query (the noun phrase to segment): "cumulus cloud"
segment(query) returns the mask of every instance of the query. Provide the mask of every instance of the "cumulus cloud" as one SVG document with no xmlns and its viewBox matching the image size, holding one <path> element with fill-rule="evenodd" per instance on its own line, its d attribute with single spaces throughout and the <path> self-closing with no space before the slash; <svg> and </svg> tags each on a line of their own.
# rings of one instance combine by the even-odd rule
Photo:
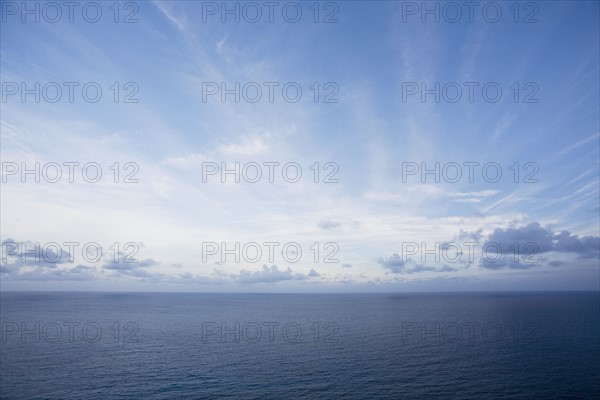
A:
<svg viewBox="0 0 600 400">
<path fill-rule="evenodd" d="M 286 281 L 303 280 L 307 279 L 307 276 L 303 274 L 293 273 L 292 269 L 288 267 L 286 270 L 279 270 L 278 265 L 272 265 L 269 268 L 267 265 L 263 265 L 263 269 L 258 271 L 249 271 L 242 269 L 236 279 L 242 283 L 264 283 Z"/>
<path fill-rule="evenodd" d="M 510 254 L 511 250 L 515 243 L 522 245 L 529 243 L 533 243 L 537 246 L 539 253 L 548 252 L 554 250 L 553 236 L 552 232 L 541 227 L 540 223 L 534 222 L 523 227 L 503 229 L 499 228 L 495 229 L 488 237 L 486 243 L 493 243 L 499 245 L 504 254 Z"/>
<path fill-rule="evenodd" d="M 554 236 L 555 243 L 554 250 L 558 252 L 575 253 L 581 258 L 600 258 L 600 237 L 596 236 L 588 236 L 580 237 L 577 235 L 571 235 L 569 231 L 563 231 Z"/>
<path fill-rule="evenodd" d="M 422 264 L 418 264 L 406 255 L 402 256 L 396 253 L 388 257 L 380 258 L 376 261 L 388 271 L 395 274 L 409 274 L 421 272 L 451 272 L 470 267 L 473 261 L 478 262 L 479 267 L 486 269 L 525 269 L 541 265 L 556 267 L 563 265 L 566 261 L 553 259 L 557 254 L 563 255 L 573 255 L 580 259 L 600 258 L 600 236 L 581 236 L 572 234 L 568 231 L 554 232 L 550 229 L 542 227 L 537 221 L 520 227 L 496 228 L 489 235 L 484 235 L 481 229 L 471 232 L 460 230 L 459 234 L 455 236 L 452 242 L 442 242 L 435 245 L 439 250 L 438 258 L 436 262 L 439 266 L 428 266 L 425 261 L 429 261 L 427 256 L 435 257 L 431 254 L 420 255 Z M 470 254 L 462 253 L 467 249 Z M 448 263 L 439 265 L 440 261 Z M 429 249 L 435 246 L 431 243 Z"/>
<path fill-rule="evenodd" d="M 309 272 L 308 276 L 311 277 L 319 277 L 322 275 L 315 270 L 316 269 L 311 269 Z"/>
<path fill-rule="evenodd" d="M 38 280 L 71 280 L 76 281 L 97 279 L 99 270 L 98 268 L 80 264 L 72 267 L 75 262 L 75 257 L 57 243 L 40 244 L 32 241 L 18 242 L 12 239 L 2 240 L 2 262 L 0 266 L 0 272 L 4 279 L 29 281 Z M 119 274 L 150 278 L 156 276 L 144 270 L 158 263 L 151 259 L 142 260 L 138 262 L 112 261 L 107 262 L 101 259 L 97 262 L 105 262 L 100 269 L 112 271 L 116 274 Z M 124 253 L 119 252 L 119 260 L 124 259 Z M 95 260 L 85 260 L 93 264 Z"/>
<path fill-rule="evenodd" d="M 404 273 L 405 271 L 406 262 L 402 260 L 402 257 L 395 252 L 392 256 L 378 259 L 378 263 L 393 273 Z"/>
<path fill-rule="evenodd" d="M 15 270 L 24 267 L 56 268 L 58 265 L 68 263 L 71 258 L 71 254 L 62 248 L 59 244 L 55 243 L 40 244 L 39 242 L 26 241 L 24 242 L 18 242 L 12 239 L 8 239 L 1 242 L 2 258 L 2 265 L 4 269 Z"/>
<path fill-rule="evenodd" d="M 563 231 L 554 234 L 550 229 L 544 228 L 537 222 L 533 222 L 525 226 L 505 229 L 497 228 L 488 236 L 483 246 L 487 246 L 491 255 L 481 260 L 480 267 L 492 269 L 507 268 L 528 268 L 539 264 L 546 259 L 540 259 L 537 255 L 545 253 L 568 253 L 576 255 L 578 259 L 600 258 L 600 236 L 582 236 L 574 235 L 567 231 Z M 547 264 L 551 266 L 560 266 L 564 262 L 556 260 Z M 517 256 L 513 255 L 518 250 Z"/>
<path fill-rule="evenodd" d="M 102 269 L 112 271 L 116 275 L 125 275 L 138 278 L 141 278 L 152 281 L 160 281 L 164 278 L 163 274 L 156 273 L 148 271 L 147 269 L 158 264 L 154 259 L 147 259 L 134 262 L 129 262 L 114 260 L 103 265 Z"/>
<path fill-rule="evenodd" d="M 417 263 L 408 257 L 405 262 L 401 256 L 395 253 L 392 256 L 378 259 L 378 263 L 391 272 L 395 274 L 409 274 L 427 272 L 453 272 L 458 270 L 462 267 L 455 267 L 445 264 L 438 267 L 427 265 L 423 263 Z"/>
<path fill-rule="evenodd" d="M 0 271 L 3 279 L 13 280 L 36 281 L 64 281 L 68 280 L 75 281 L 89 280 L 94 279 L 95 274 L 93 268 L 82 265 L 78 265 L 74 267 L 68 268 L 66 264 L 73 263 L 72 255 L 57 243 L 51 243 L 43 244 L 31 241 L 18 242 L 12 239 L 8 239 L 1 242 L 2 257 L 0 265 Z"/>
<path fill-rule="evenodd" d="M 28 241 L 26 246 L 11 239 L 2 242 L 2 252 L 3 261 L 0 265 L 0 271 L 3 279 L 26 281 L 52 280 L 57 281 L 77 281 L 99 279 L 129 278 L 149 282 L 153 282 L 189 284 L 220 284 L 227 283 L 232 284 L 273 283 L 285 281 L 301 281 L 321 277 L 320 273 L 313 268 L 307 273 L 295 273 L 291 268 L 281 269 L 276 265 L 269 266 L 265 265 L 261 270 L 255 271 L 241 269 L 238 274 L 229 273 L 218 267 L 213 269 L 212 273 L 208 276 L 186 273 L 171 274 L 152 270 L 160 263 L 150 258 L 132 262 L 125 262 L 123 256 L 115 260 L 103 261 L 100 267 L 92 267 L 84 265 L 78 265 L 68 268 L 68 263 L 72 263 L 69 253 L 63 252 L 49 248 L 45 257 L 54 261 L 40 260 L 36 261 L 35 254 L 31 254 L 31 249 L 35 249 L 34 243 Z M 177 269 L 182 268 L 182 264 L 170 264 Z M 104 270 L 110 274 L 103 274 Z"/>
<path fill-rule="evenodd" d="M 476 241 L 474 242 L 480 241 L 483 236 L 482 232 L 482 228 L 474 232 L 468 232 L 461 229 L 460 228 L 459 234 L 456 236 L 455 241 Z"/>
<path fill-rule="evenodd" d="M 523 269 L 546 264 L 555 268 L 566 263 L 561 260 L 552 260 L 539 255 L 548 253 L 550 257 L 558 255 L 574 255 L 578 259 L 587 259 L 600 258 L 600 236 L 581 236 L 572 234 L 565 230 L 557 233 L 548 228 L 542 227 L 539 222 L 532 222 L 524 226 L 494 229 L 487 237 L 479 230 L 475 232 L 466 232 L 461 230 L 454 240 L 456 242 L 477 242 L 483 252 L 479 263 L 480 267 L 488 269 L 500 269 L 504 268 Z"/>
</svg>

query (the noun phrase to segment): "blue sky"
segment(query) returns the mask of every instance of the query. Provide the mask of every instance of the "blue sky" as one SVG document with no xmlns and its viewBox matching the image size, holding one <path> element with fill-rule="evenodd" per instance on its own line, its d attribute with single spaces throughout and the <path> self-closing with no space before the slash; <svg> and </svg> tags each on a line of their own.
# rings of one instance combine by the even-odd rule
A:
<svg viewBox="0 0 600 400">
<path fill-rule="evenodd" d="M 407 13 L 416 2 L 370 1 L 319 2 L 319 23 L 315 23 L 314 2 L 296 2 L 303 15 L 297 23 L 288 23 L 280 11 L 288 3 L 280 2 L 270 23 L 263 2 L 257 2 L 264 14 L 258 23 L 220 17 L 222 2 L 166 1 L 121 2 L 117 24 L 109 2 L 99 2 L 103 16 L 92 24 L 76 9 L 71 23 L 65 7 L 58 23 L 49 22 L 40 2 L 40 23 L 13 6 L 18 3 L 2 1 L 1 36 L 1 130 L 2 182 L 1 233 L 3 253 L 1 289 L 10 290 L 330 291 L 597 290 L 599 286 L 599 182 L 600 138 L 599 3 L 590 1 L 520 2 L 517 23 L 511 2 L 492 3 L 503 11 L 497 23 L 489 22 L 478 7 L 471 23 L 465 10 L 457 23 Z M 202 182 L 203 165 L 259 163 L 298 163 L 303 179 L 291 184 L 276 173 L 274 181 L 222 183 L 217 174 Z M 202 258 L 206 242 L 224 243 L 296 243 L 303 252 L 300 260 L 294 263 L 276 253 L 275 260 L 220 260 L 219 254 Z M 10 166 L 95 162 L 102 167 L 103 177 L 97 184 L 81 180 L 37 183 L 10 172 Z M 407 242 L 432 247 L 449 243 L 477 242 L 473 261 L 448 262 L 406 253 Z M 207 84 L 234 86 L 255 82 L 263 89 L 263 98 L 255 103 L 206 95 Z M 21 258 L 24 247 L 39 244 L 75 242 L 82 244 L 54 263 Z M 402 173 L 410 166 L 460 165 L 464 176 L 456 182 Z M 10 91 L 55 81 L 64 88 L 62 97 L 55 103 Z M 113 182 L 111 165 L 118 161 L 123 179 L 125 163 L 136 163 L 138 183 Z M 114 242 L 123 256 L 125 243 L 135 243 L 137 262 L 128 264 L 110 257 Z M 82 257 L 81 246 L 92 241 L 103 246 L 103 258 L 91 263 Z M 504 253 L 496 262 L 482 260 L 480 248 L 490 242 L 498 244 Z M 102 98 L 93 104 L 82 97 L 81 87 L 91 81 L 102 89 Z M 530 245 L 536 262 L 528 263 L 510 252 L 511 244 Z M 290 81 L 302 89 L 302 98 L 294 103 L 285 100 L 280 89 Z M 481 166 L 491 163 L 502 168 L 502 177 L 495 183 L 481 176 Z M 433 95 L 408 94 L 408 88 L 433 88 L 439 82 L 440 102 Z M 482 87 L 500 87 L 503 95 L 495 102 L 485 100 Z M 472 182 L 467 179 L 465 163 L 479 163 Z M 70 102 L 63 82 L 79 83 Z M 276 82 L 273 102 L 268 101 L 266 82 Z M 322 183 L 324 176 L 336 169 L 337 183 Z M 319 183 L 313 183 L 313 163 L 319 162 Z M 336 102 L 323 103 L 324 96 L 335 91 Z M 216 15 L 203 15 L 213 4 L 220 8 Z M 121 101 L 136 89 L 134 104 Z M 461 99 L 451 103 L 456 88 L 463 90 Z M 314 102 L 314 82 L 319 83 L 319 102 Z M 122 23 L 130 11 L 138 22 Z M 325 16 L 332 13 L 337 22 L 323 23 Z M 313 243 L 318 242 L 318 262 L 314 261 Z M 114 102 L 114 82 L 119 88 L 119 102 Z M 335 262 L 323 262 L 331 251 Z M 523 22 L 530 13 L 535 23 Z M 469 102 L 468 85 L 475 89 Z M 515 183 L 515 162 L 520 172 Z"/>
</svg>

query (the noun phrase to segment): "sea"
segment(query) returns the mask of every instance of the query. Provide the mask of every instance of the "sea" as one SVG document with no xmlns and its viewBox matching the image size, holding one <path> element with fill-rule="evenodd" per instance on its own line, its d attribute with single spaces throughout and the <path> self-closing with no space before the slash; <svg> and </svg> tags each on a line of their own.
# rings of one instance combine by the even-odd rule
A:
<svg viewBox="0 0 600 400">
<path fill-rule="evenodd" d="M 598 292 L 318 294 L 257 294 L 6 292 L 0 293 L 0 398 L 6 399 L 438 399 L 600 399 L 600 296 Z"/>
</svg>

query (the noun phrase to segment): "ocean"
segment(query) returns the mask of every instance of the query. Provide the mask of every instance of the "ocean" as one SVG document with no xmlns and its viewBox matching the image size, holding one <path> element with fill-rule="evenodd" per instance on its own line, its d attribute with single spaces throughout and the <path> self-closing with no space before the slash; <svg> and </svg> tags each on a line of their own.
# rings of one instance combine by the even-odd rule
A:
<svg viewBox="0 0 600 400">
<path fill-rule="evenodd" d="M 289 294 L 33 293 L 4 292 L 0 296 L 1 343 L 0 354 L 0 398 L 5 399 L 98 399 L 121 398 L 167 399 L 216 398 L 251 399 L 421 399 L 562 398 L 585 399 L 600 398 L 600 295 L 596 292 L 361 294 Z"/>
</svg>

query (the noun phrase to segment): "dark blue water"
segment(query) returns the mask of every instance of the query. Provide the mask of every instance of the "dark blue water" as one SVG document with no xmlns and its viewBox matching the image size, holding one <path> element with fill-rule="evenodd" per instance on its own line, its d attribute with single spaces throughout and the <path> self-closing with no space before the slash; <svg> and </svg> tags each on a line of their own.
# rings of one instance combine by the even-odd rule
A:
<svg viewBox="0 0 600 400">
<path fill-rule="evenodd" d="M 426 398 L 600 398 L 600 298 L 598 293 L 415 294 L 292 295 L 259 294 L 168 294 L 2 293 L 0 300 L 2 331 L 0 358 L 0 396 L 7 399 L 206 398 L 318 398 L 323 399 Z"/>
</svg>

